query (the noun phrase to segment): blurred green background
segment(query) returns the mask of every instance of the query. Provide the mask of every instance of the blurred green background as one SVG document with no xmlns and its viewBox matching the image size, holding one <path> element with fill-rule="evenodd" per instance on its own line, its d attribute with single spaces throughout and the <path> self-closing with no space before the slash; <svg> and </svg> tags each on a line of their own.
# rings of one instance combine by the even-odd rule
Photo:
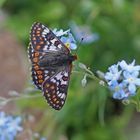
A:
<svg viewBox="0 0 140 140">
<path fill-rule="evenodd" d="M 21 45 L 25 56 L 23 59 L 27 59 L 26 52 L 28 45 L 30 28 L 33 23 L 37 21 L 46 24 L 49 28 L 68 29 L 71 21 L 76 22 L 79 26 L 84 25 L 89 26 L 90 30 L 99 34 L 100 39 L 97 41 L 87 45 L 80 45 L 80 49 L 78 51 L 78 62 L 82 62 L 91 68 L 91 70 L 99 70 L 106 72 L 108 67 L 118 61 L 123 59 L 130 63 L 135 58 L 138 65 L 140 62 L 140 0 L 65 0 L 0 0 L 1 12 L 5 19 L 0 18 L 1 21 L 0 26 L 1 31 L 3 30 L 10 31 L 12 34 Z M 29 128 L 36 132 L 36 131 L 50 140 L 125 140 L 139 140 L 139 136 L 140 125 L 139 127 L 140 116 L 131 105 L 125 106 L 119 101 L 112 99 L 110 91 L 101 86 L 89 78 L 87 86 L 83 88 L 81 85 L 81 80 L 84 76 L 73 73 L 71 77 L 67 100 L 64 107 L 61 111 L 55 111 L 48 106 L 43 97 L 24 99 L 16 102 L 16 107 L 14 107 L 14 112 L 24 116 L 25 117 L 25 129 Z M 26 71 L 27 75 L 24 88 L 32 87 L 28 79 L 30 79 L 29 71 Z M 28 94 L 41 94 L 41 91 L 28 92 Z M 34 118 L 33 122 L 27 119 L 30 115 Z M 23 63 L 23 67 L 27 67 L 28 63 Z M 10 47 L 10 42 L 8 46 Z"/>
</svg>

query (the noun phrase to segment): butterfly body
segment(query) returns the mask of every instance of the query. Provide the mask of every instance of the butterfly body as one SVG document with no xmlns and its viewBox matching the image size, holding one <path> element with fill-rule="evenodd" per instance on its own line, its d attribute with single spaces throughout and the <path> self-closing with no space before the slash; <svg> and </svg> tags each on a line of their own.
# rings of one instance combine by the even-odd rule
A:
<svg viewBox="0 0 140 140">
<path fill-rule="evenodd" d="M 38 23 L 34 23 L 31 29 L 30 40 L 29 48 L 28 50 L 29 58 L 32 64 L 32 78 L 35 85 L 38 89 L 42 90 L 47 101 L 49 105 L 53 108 L 57 110 L 60 110 L 63 106 L 65 102 L 67 96 L 67 92 L 69 83 L 72 66 L 72 62 L 77 59 L 77 56 L 70 53 L 70 51 L 61 41 L 49 28 L 42 24 L 37 22 Z"/>
<path fill-rule="evenodd" d="M 50 56 L 47 55 L 39 61 L 39 66 L 42 67 L 47 67 L 51 69 L 55 69 L 56 67 L 60 67 L 65 66 L 70 64 L 75 60 L 78 58 L 74 55 L 68 54 L 70 55 L 60 54 L 62 53 L 58 54 L 57 54 Z"/>
</svg>

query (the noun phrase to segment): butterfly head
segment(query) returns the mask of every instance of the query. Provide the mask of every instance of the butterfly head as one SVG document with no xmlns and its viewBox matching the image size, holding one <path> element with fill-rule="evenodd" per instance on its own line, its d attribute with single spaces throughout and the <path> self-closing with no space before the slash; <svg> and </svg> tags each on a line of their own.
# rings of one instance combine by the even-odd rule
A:
<svg viewBox="0 0 140 140">
<path fill-rule="evenodd" d="M 69 59 L 69 63 L 70 62 L 77 60 L 77 55 L 70 55 L 68 59 Z"/>
<path fill-rule="evenodd" d="M 77 55 L 73 55 L 73 59 L 75 60 L 79 59 L 77 57 Z"/>
</svg>

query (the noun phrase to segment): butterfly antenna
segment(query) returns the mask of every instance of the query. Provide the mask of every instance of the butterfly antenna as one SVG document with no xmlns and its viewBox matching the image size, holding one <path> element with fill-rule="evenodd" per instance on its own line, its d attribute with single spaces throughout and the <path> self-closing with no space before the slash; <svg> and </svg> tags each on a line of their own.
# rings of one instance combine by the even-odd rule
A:
<svg viewBox="0 0 140 140">
<path fill-rule="evenodd" d="M 80 41 L 77 46 L 78 46 L 75 53 L 77 54 L 78 51 L 84 39 L 83 36 Z"/>
</svg>

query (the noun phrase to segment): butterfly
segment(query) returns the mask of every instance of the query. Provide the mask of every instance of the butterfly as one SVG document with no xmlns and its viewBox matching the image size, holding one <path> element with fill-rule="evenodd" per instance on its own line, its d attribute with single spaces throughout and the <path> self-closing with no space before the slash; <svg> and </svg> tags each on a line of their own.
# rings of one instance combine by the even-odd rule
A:
<svg viewBox="0 0 140 140">
<path fill-rule="evenodd" d="M 49 105 L 56 110 L 60 110 L 63 106 L 65 102 L 67 95 L 68 88 L 72 66 L 72 62 L 77 59 L 77 55 L 72 55 L 70 51 L 66 46 L 60 39 L 60 38 L 55 35 L 49 28 L 41 23 L 37 22 L 32 25 L 30 35 L 30 41 L 28 49 L 28 53 L 32 66 L 32 70 L 31 68 L 33 82 L 36 87 L 42 91 Z"/>
</svg>

